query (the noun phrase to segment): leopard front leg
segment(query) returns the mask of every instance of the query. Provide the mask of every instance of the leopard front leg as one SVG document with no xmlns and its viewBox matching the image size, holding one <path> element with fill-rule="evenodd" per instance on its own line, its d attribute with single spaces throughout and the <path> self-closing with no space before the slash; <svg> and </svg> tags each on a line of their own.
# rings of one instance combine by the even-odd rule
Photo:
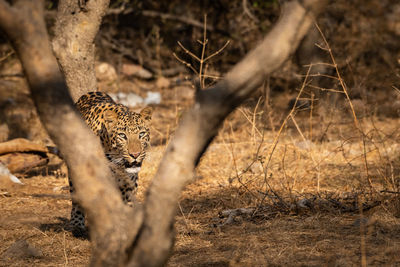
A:
<svg viewBox="0 0 400 267">
<path fill-rule="evenodd" d="M 85 215 L 83 209 L 77 202 L 72 199 L 72 204 L 70 221 L 70 225 L 72 232 L 72 234 L 76 237 L 87 237 L 87 230 L 85 226 Z M 71 198 L 74 195 L 75 191 L 74 187 L 69 177 L 69 186 Z"/>
<path fill-rule="evenodd" d="M 117 176 L 117 182 L 119 189 L 121 193 L 122 199 L 123 200 L 125 204 L 132 205 L 135 199 L 135 196 L 137 192 L 137 178 L 133 179 L 125 173 L 121 176 Z"/>
</svg>

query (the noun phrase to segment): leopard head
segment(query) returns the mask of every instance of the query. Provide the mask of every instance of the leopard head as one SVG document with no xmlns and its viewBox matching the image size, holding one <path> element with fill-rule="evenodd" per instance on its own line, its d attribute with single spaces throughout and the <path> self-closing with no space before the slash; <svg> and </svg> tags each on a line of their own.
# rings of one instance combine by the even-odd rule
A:
<svg viewBox="0 0 400 267">
<path fill-rule="evenodd" d="M 150 134 L 149 125 L 151 120 L 152 108 L 147 107 L 140 111 L 140 113 L 133 112 L 122 106 L 120 106 L 105 110 L 103 114 L 105 128 L 103 132 L 105 136 L 103 136 L 102 140 L 106 155 L 109 160 L 115 164 L 124 167 L 127 173 L 134 174 L 138 173 L 146 155 L 146 151 L 150 144 Z"/>
</svg>

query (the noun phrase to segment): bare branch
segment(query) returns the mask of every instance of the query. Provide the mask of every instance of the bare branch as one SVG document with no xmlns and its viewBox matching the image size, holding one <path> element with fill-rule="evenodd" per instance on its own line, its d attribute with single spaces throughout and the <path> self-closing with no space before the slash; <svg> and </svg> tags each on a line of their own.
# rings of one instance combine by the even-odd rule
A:
<svg viewBox="0 0 400 267">
<path fill-rule="evenodd" d="M 260 45 L 251 52 L 226 75 L 224 80 L 220 81 L 213 87 L 209 89 L 198 91 L 195 105 L 184 118 L 176 131 L 174 139 L 170 142 L 153 182 L 147 194 L 147 201 L 145 205 L 143 224 L 135 242 L 136 246 L 132 248 L 133 254 L 130 260 L 130 266 L 157 266 L 162 265 L 169 255 L 173 242 L 174 235 L 172 226 L 180 193 L 183 188 L 193 177 L 193 171 L 201 156 L 215 136 L 221 123 L 228 114 L 261 85 L 267 74 L 277 69 L 289 56 L 294 51 L 301 39 L 306 33 L 313 20 L 312 14 L 318 14 L 325 5 L 327 1 L 309 0 L 302 0 L 302 5 L 297 1 L 288 1 L 283 4 L 283 14 L 276 26 L 266 37 Z"/>
<path fill-rule="evenodd" d="M 199 62 L 201 61 L 199 57 L 198 57 L 186 48 L 178 41 L 179 42 L 177 42 L 180 47 L 188 54 L 193 58 L 197 60 Z"/>
<path fill-rule="evenodd" d="M 400 89 L 395 86 L 392 86 L 392 88 L 396 90 L 396 92 L 400 94 Z"/>
<path fill-rule="evenodd" d="M 228 40 L 222 47 L 211 55 L 205 58 L 204 61 L 205 62 L 207 61 L 213 57 L 217 55 L 221 52 L 229 45 L 230 41 Z"/>
<path fill-rule="evenodd" d="M 2 57 L 0 57 L 0 62 L 4 61 L 5 60 L 9 57 L 14 54 L 14 51 L 11 51 L 9 52 L 5 55 Z"/>
<path fill-rule="evenodd" d="M 191 69 L 195 74 L 198 74 L 197 70 L 189 63 L 180 58 L 174 53 L 173 54 L 176 59 L 187 67 Z"/>
<path fill-rule="evenodd" d="M 161 13 L 156 11 L 148 10 L 143 10 L 142 13 L 144 16 L 153 17 L 159 17 L 164 20 L 173 20 L 181 22 L 195 27 L 202 28 L 203 28 L 203 23 L 193 19 L 181 16 L 171 15 L 173 14 Z M 214 31 L 214 27 L 213 27 L 209 25 L 208 24 L 207 29 L 210 31 Z"/>
<path fill-rule="evenodd" d="M 242 0 L 242 5 L 244 13 L 251 19 L 255 21 L 257 23 L 259 23 L 259 20 L 254 16 L 248 8 L 247 5 L 248 5 L 247 0 Z"/>
</svg>

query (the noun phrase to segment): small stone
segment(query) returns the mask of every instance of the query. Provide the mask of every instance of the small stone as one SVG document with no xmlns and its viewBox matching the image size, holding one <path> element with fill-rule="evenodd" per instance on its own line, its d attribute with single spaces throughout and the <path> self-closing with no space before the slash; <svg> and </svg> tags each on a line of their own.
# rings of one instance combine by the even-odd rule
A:
<svg viewBox="0 0 400 267">
<path fill-rule="evenodd" d="M 296 147 L 297 147 L 304 150 L 309 150 L 315 147 L 315 146 L 312 141 L 308 140 L 306 140 L 304 141 L 296 142 L 294 143 Z"/>
<path fill-rule="evenodd" d="M 19 184 L 23 184 L 17 177 L 13 175 L 5 165 L 0 161 L 0 186 L 2 186 L 6 187 L 6 185 L 10 182 Z"/>
<path fill-rule="evenodd" d="M 97 65 L 95 69 L 96 73 L 96 78 L 100 81 L 113 81 L 117 79 L 117 74 L 115 68 L 111 65 L 107 63 L 103 62 Z"/>
<path fill-rule="evenodd" d="M 164 77 L 159 77 L 156 82 L 156 87 L 160 89 L 162 89 L 170 87 L 171 82 L 170 81 L 170 80 Z"/>
<path fill-rule="evenodd" d="M 151 92 L 151 91 L 147 93 L 147 97 L 144 99 L 144 103 L 147 105 L 152 104 L 160 104 L 161 102 L 161 94 L 158 92 Z"/>
<path fill-rule="evenodd" d="M 127 97 L 126 98 L 126 105 L 129 107 L 134 107 L 139 104 L 143 103 L 143 98 L 136 94 L 132 93 L 128 93 Z"/>
<path fill-rule="evenodd" d="M 133 64 L 124 64 L 123 63 L 121 72 L 125 75 L 128 76 L 134 76 L 143 79 L 149 79 L 153 78 L 153 76 L 151 72 L 143 68 L 142 66 Z"/>
<path fill-rule="evenodd" d="M 38 258 L 43 256 L 43 253 L 39 250 L 23 239 L 21 239 L 12 244 L 2 255 L 2 257 L 7 258 L 15 258 L 13 259 L 20 258 Z"/>
<path fill-rule="evenodd" d="M 128 93 L 118 92 L 117 94 L 109 93 L 110 97 L 116 102 L 124 105 L 130 107 L 134 107 L 138 105 L 143 103 L 143 98 L 136 94 L 132 93 Z"/>
</svg>

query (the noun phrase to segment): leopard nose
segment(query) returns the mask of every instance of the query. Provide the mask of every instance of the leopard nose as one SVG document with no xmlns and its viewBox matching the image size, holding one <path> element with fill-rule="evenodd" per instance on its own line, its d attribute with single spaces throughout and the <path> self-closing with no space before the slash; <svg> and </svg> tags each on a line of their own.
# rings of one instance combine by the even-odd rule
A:
<svg viewBox="0 0 400 267">
<path fill-rule="evenodd" d="M 136 159 L 136 157 L 137 159 L 140 154 L 140 152 L 134 152 L 136 153 L 132 153 L 129 155 Z"/>
</svg>

